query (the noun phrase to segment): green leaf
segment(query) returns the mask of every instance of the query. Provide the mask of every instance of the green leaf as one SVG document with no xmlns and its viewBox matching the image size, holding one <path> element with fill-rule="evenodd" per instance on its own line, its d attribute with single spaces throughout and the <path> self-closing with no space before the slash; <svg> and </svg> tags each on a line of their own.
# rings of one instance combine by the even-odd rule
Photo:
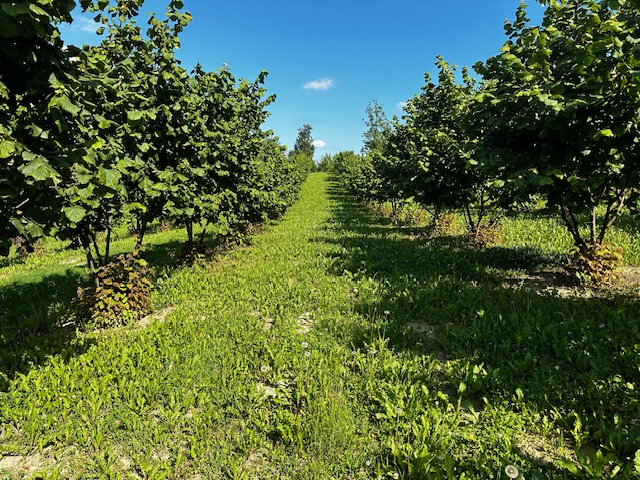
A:
<svg viewBox="0 0 640 480">
<path fill-rule="evenodd" d="M 134 111 L 128 111 L 127 114 L 127 118 L 129 122 L 134 122 L 138 121 L 143 118 L 144 114 L 144 112 L 136 110 L 132 110 Z"/>
<path fill-rule="evenodd" d="M 4 140 L 0 142 L 0 158 L 7 158 L 11 156 L 16 150 L 16 146 L 15 142 L 6 140 Z"/>
<path fill-rule="evenodd" d="M 571 473 L 575 475 L 579 473 L 579 469 L 572 461 L 564 459 L 559 459 L 558 462 L 561 467 L 567 470 Z"/>
<path fill-rule="evenodd" d="M 71 222 L 76 224 L 80 222 L 86 216 L 87 212 L 83 207 L 78 205 L 73 205 L 75 206 L 65 207 L 62 209 L 64 214 Z"/>
<path fill-rule="evenodd" d="M 613 131 L 610 129 L 605 129 L 601 130 L 594 135 L 594 139 L 597 140 L 603 137 L 613 137 L 614 135 Z"/>
<path fill-rule="evenodd" d="M 25 226 L 25 230 L 28 234 L 30 238 L 34 238 L 41 237 L 43 234 L 43 230 L 41 226 L 35 223 L 31 222 Z"/>
<path fill-rule="evenodd" d="M 102 184 L 110 188 L 113 188 L 117 186 L 122 175 L 117 171 L 109 169 L 102 168 L 99 170 L 98 177 Z"/>
<path fill-rule="evenodd" d="M 97 137 L 93 142 L 90 147 L 94 150 L 98 150 L 102 148 L 106 143 L 105 140 L 99 137 Z"/>
<path fill-rule="evenodd" d="M 53 97 L 49 103 L 49 108 L 56 107 L 73 115 L 76 115 L 81 112 L 81 108 L 73 104 L 67 96 L 63 95 L 59 96 Z"/>
<path fill-rule="evenodd" d="M 158 182 L 154 184 L 153 183 L 152 190 L 161 191 L 165 191 L 169 189 L 168 185 L 162 182 Z"/>
<path fill-rule="evenodd" d="M 43 16 L 49 18 L 50 18 L 49 14 L 44 10 L 33 3 L 29 3 L 29 10 L 35 14 L 39 16 Z"/>
<path fill-rule="evenodd" d="M 126 207 L 129 212 L 136 211 L 146 212 L 147 211 L 147 207 L 141 203 L 137 202 L 133 202 L 129 204 Z"/>
<path fill-rule="evenodd" d="M 76 192 L 79 197 L 86 201 L 87 200 L 92 196 L 94 188 L 93 185 L 90 185 L 84 188 L 78 188 Z"/>
<path fill-rule="evenodd" d="M 23 234 L 24 232 L 25 227 L 24 226 L 20 220 L 16 218 L 11 218 L 10 221 L 11 223 L 14 227 L 19 233 L 19 234 Z"/>
<path fill-rule="evenodd" d="M 532 183 L 537 186 L 543 186 L 552 185 L 554 182 L 552 178 L 543 176 L 537 176 L 532 179 Z"/>
<path fill-rule="evenodd" d="M 21 14 L 28 14 L 29 11 L 28 4 L 22 2 L 18 3 L 12 2 L 11 3 L 7 2 L 3 2 L 2 6 L 2 10 L 3 10 L 10 16 L 16 17 Z"/>
<path fill-rule="evenodd" d="M 134 167 L 137 165 L 133 160 L 127 157 L 122 159 L 121 159 L 116 163 L 116 167 L 121 171 L 125 171 L 129 168 Z"/>
<path fill-rule="evenodd" d="M 54 179 L 58 177 L 57 173 L 42 156 L 38 156 L 18 169 L 25 175 L 31 177 L 37 181 L 44 181 L 48 179 Z M 24 151 L 23 156 L 27 161 L 32 155 L 25 155 Z"/>
</svg>

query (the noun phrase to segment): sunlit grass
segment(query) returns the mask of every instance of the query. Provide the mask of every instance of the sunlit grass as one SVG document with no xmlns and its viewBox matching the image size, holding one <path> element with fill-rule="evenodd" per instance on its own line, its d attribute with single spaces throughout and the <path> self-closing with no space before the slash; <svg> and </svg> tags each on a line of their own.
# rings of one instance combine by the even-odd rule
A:
<svg viewBox="0 0 640 480">
<path fill-rule="evenodd" d="M 496 280 L 517 272 L 554 267 L 570 247 L 554 219 L 505 219 L 500 248 L 468 249 L 459 236 L 423 237 L 407 226 L 396 226 L 353 203 L 325 175 L 315 174 L 305 184 L 300 201 L 279 221 L 268 226 L 250 245 L 225 254 L 208 264 L 168 271 L 158 279 L 155 297 L 159 310 L 148 324 L 80 334 L 62 344 L 31 343 L 38 360 L 31 365 L 27 354 L 16 378 L 9 372 L 0 401 L 0 469 L 27 478 L 295 478 L 338 478 L 471 479 L 506 478 L 506 466 L 513 466 L 526 478 L 608 478 L 619 467 L 618 478 L 634 478 L 640 411 L 637 394 L 640 359 L 637 302 L 613 298 L 565 298 L 524 287 L 506 287 Z M 53 263 L 45 259 L 34 285 L 41 288 Z M 29 471 L 9 462 L 18 453 L 31 462 Z M 174 242 L 178 231 L 158 238 L 158 244 Z M 9 285 L 22 274 L 15 269 L 3 279 Z M 60 260 L 78 252 L 62 252 Z"/>
</svg>

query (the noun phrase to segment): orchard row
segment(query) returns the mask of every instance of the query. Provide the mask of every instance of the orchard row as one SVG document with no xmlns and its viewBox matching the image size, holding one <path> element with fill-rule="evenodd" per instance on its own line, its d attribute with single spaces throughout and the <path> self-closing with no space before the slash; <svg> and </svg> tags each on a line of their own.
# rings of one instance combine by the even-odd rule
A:
<svg viewBox="0 0 640 480">
<path fill-rule="evenodd" d="M 179 0 L 170 1 L 163 20 L 151 15 L 145 32 L 135 20 L 144 0 L 120 0 L 114 5 L 105 0 L 81 0 L 82 9 L 95 13 L 96 27 L 103 40 L 98 46 L 78 48 L 64 45 L 56 24 L 70 20 L 74 1 L 31 0 L 17 3 L 4 2 L 0 8 L 0 248 L 7 255 L 12 237 L 21 236 L 29 241 L 46 235 L 74 241 L 84 249 L 89 267 L 94 271 L 109 261 L 111 234 L 115 227 L 127 221 L 137 236 L 137 248 L 143 245 L 145 233 L 152 221 L 164 220 L 186 227 L 191 242 L 195 224 L 204 232 L 224 235 L 281 214 L 295 199 L 300 185 L 313 165 L 311 159 L 297 154 L 287 156 L 275 136 L 261 127 L 268 114 L 265 109 L 276 97 L 266 95 L 263 85 L 267 72 L 262 72 L 256 81 L 236 80 L 226 67 L 211 73 L 198 66 L 189 74 L 175 57 L 180 33 L 192 19 Z"/>
<path fill-rule="evenodd" d="M 624 208 L 637 209 L 640 178 L 640 3 L 636 0 L 566 0 L 548 2 L 541 27 L 530 25 L 524 3 L 518 8 L 515 22 L 504 23 L 508 39 L 498 55 L 473 66 L 482 79 L 478 82 L 463 68 L 461 84 L 457 82 L 455 69 L 439 56 L 437 83 L 427 74 L 421 93 L 408 100 L 402 121 L 388 122 L 378 104 L 369 107 L 363 158 L 346 151 L 334 158 L 333 167 L 339 171 L 353 193 L 360 198 L 393 201 L 411 198 L 433 211 L 435 217 L 446 208 L 462 210 L 471 236 L 495 222 L 506 211 L 536 205 L 559 214 L 572 236 L 578 251 L 586 256 L 602 248 L 606 233 Z"/>
</svg>

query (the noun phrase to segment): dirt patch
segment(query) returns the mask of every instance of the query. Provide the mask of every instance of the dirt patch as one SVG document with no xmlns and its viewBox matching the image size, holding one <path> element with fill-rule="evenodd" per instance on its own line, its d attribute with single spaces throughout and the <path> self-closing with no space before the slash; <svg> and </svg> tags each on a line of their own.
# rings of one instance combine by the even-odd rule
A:
<svg viewBox="0 0 640 480">
<path fill-rule="evenodd" d="M 30 455 L 10 456 L 3 456 L 0 460 L 0 471 L 6 471 L 12 475 L 31 475 L 45 468 L 46 466 L 42 457 L 38 453 Z"/>
<path fill-rule="evenodd" d="M 520 289 L 545 294 L 556 294 L 562 297 L 581 296 L 591 296 L 586 292 L 584 287 L 580 285 L 576 278 L 562 271 L 544 271 L 530 274 L 526 274 L 506 279 L 503 284 L 503 287 L 516 290 Z"/>
<path fill-rule="evenodd" d="M 433 342 L 437 342 L 437 334 L 441 327 L 437 325 L 431 325 L 424 322 L 410 322 L 405 324 L 414 334 L 418 334 L 427 341 L 425 347 L 432 351 L 440 363 L 446 363 L 447 359 L 445 352 L 438 348 L 433 350 L 434 347 Z M 421 339 L 418 343 L 420 345 L 425 345 Z"/>
<path fill-rule="evenodd" d="M 276 398 L 277 396 L 277 392 L 275 388 L 266 384 L 258 383 L 257 388 L 258 393 L 260 397 L 260 401 L 263 401 L 269 398 Z"/>
<path fill-rule="evenodd" d="M 561 458 L 556 450 L 555 450 L 542 439 L 532 435 L 524 435 L 516 439 L 516 446 L 519 450 L 538 464 L 552 464 Z"/>
<path fill-rule="evenodd" d="M 314 321 L 311 317 L 311 312 L 306 312 L 298 318 L 297 325 L 297 329 L 299 333 L 304 334 L 309 333 L 314 325 Z"/>
<path fill-rule="evenodd" d="M 142 329 L 146 328 L 150 325 L 152 320 L 157 320 L 155 321 L 161 322 L 165 319 L 167 315 L 173 311 L 174 307 L 167 307 L 167 308 L 154 312 L 151 314 L 144 317 L 137 322 L 135 324 L 133 328 L 136 329 Z"/>
<path fill-rule="evenodd" d="M 418 333 L 424 335 L 427 339 L 432 340 L 437 340 L 437 336 L 436 333 L 440 326 L 435 325 L 431 325 L 424 323 L 416 323 L 412 322 L 405 325 L 410 328 L 414 333 Z"/>
<path fill-rule="evenodd" d="M 638 296 L 640 293 L 640 267 L 628 266 L 620 268 L 614 281 L 611 286 L 612 290 L 620 293 Z"/>
<path fill-rule="evenodd" d="M 78 257 L 74 258 L 71 258 L 60 262 L 61 265 L 76 266 L 83 265 L 86 261 L 81 258 L 76 258 Z"/>
<path fill-rule="evenodd" d="M 638 296 L 640 292 L 640 267 L 626 266 L 619 269 L 609 283 L 600 285 L 593 285 L 585 286 L 580 284 L 577 278 L 563 271 L 544 271 L 512 277 L 504 280 L 503 284 L 504 288 L 529 290 L 539 294 L 550 294 L 565 298 L 580 297 L 584 298 L 603 297 L 610 295 L 617 295 Z"/>
<path fill-rule="evenodd" d="M 265 331 L 270 331 L 274 324 L 274 319 L 270 317 L 268 317 L 264 319 L 264 325 L 263 327 Z"/>
</svg>

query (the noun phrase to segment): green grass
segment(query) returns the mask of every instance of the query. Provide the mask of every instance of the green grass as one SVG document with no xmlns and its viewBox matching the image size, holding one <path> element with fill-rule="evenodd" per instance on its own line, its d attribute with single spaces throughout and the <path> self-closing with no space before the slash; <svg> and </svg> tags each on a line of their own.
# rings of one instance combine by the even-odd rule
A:
<svg viewBox="0 0 640 480">
<path fill-rule="evenodd" d="M 69 242 L 46 240 L 39 243 L 35 254 L 20 258 L 13 253 L 7 259 L 0 259 L 0 349 L 3 353 L 0 365 L 0 390 L 5 389 L 8 381 L 18 372 L 24 373 L 34 366 L 44 363 L 48 356 L 73 354 L 77 349 L 74 328 L 60 329 L 61 325 L 68 323 L 77 289 L 89 279 L 88 271 L 83 253 L 79 250 L 68 249 Z M 175 261 L 171 254 L 177 248 L 178 242 L 186 240 L 186 233 L 180 229 L 148 235 L 146 251 L 143 256 L 154 264 L 159 285 L 175 268 Z M 125 229 L 119 229 L 112 248 L 113 255 L 130 251 L 135 244 L 135 239 L 125 235 Z"/>
<path fill-rule="evenodd" d="M 0 475 L 17 478 L 248 478 L 352 479 L 385 478 L 506 478 L 505 467 L 514 464 L 525 478 L 609 478 L 637 478 L 640 474 L 639 425 L 640 343 L 638 302 L 623 298 L 569 298 L 501 285 L 500 275 L 548 267 L 567 251 L 540 231 L 558 227 L 548 220 L 509 220 L 502 246 L 479 251 L 467 249 L 459 237 L 416 238 L 410 229 L 395 226 L 355 205 L 326 175 L 314 173 L 304 185 L 301 198 L 279 222 L 270 225 L 248 246 L 229 252 L 207 265 L 166 271 L 157 283 L 154 300 L 161 310 L 149 324 L 72 335 L 49 349 L 50 336 L 33 337 L 29 348 L 40 349 L 35 362 L 27 358 L 14 373 L 16 348 L 0 354 L 6 377 L 0 401 Z M 22 283 L 25 293 L 67 270 L 60 263 L 78 253 L 58 252 L 31 260 L 42 265 L 7 265 L 0 270 L 1 291 Z M 174 233 L 157 239 L 158 249 L 175 241 Z M 66 294 L 54 283 L 57 301 L 64 303 Z"/>
</svg>

